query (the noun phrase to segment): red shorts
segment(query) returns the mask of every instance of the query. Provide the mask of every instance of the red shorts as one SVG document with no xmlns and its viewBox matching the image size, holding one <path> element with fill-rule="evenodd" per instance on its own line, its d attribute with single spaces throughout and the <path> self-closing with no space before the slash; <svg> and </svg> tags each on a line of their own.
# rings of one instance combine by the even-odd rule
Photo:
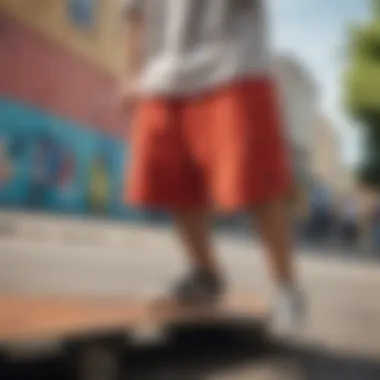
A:
<svg viewBox="0 0 380 380">
<path fill-rule="evenodd" d="M 284 137 L 276 90 L 273 81 L 267 78 L 251 78 L 222 87 L 207 94 L 184 98 L 155 98 L 143 100 L 137 108 L 132 125 L 132 154 L 128 173 L 125 200 L 133 204 L 171 211 L 207 207 L 223 211 L 240 211 L 261 203 L 267 202 L 283 196 L 290 189 L 291 179 L 287 147 Z"/>
</svg>

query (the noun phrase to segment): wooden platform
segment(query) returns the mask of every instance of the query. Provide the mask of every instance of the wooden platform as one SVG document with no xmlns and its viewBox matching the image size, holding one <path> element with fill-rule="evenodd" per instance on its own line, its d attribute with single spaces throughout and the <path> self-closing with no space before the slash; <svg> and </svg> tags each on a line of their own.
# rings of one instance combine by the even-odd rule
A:
<svg viewBox="0 0 380 380">
<path fill-rule="evenodd" d="M 120 299 L 66 298 L 56 298 L 0 294 L 0 344 L 45 339 L 74 339 L 80 336 L 117 331 L 126 331 L 152 326 L 159 327 L 182 324 L 194 324 L 211 323 L 242 318 L 256 320 L 264 320 L 268 312 L 266 305 L 256 297 L 237 294 L 230 295 L 215 304 L 198 307 L 181 305 L 170 299 L 145 300 L 124 298 Z"/>
</svg>

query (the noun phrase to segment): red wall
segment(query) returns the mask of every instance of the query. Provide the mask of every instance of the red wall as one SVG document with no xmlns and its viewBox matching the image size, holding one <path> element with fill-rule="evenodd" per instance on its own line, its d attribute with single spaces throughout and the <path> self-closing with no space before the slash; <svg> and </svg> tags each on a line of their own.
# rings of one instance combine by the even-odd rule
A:
<svg viewBox="0 0 380 380">
<path fill-rule="evenodd" d="M 2 13 L 0 17 L 0 95 L 18 100 L 43 109 L 51 113 L 68 119 L 75 122 L 104 130 L 112 134 L 122 134 L 123 126 L 122 114 L 116 105 L 116 95 L 117 83 L 111 76 L 88 63 L 78 55 L 72 53 L 67 49 L 51 41 Z"/>
</svg>

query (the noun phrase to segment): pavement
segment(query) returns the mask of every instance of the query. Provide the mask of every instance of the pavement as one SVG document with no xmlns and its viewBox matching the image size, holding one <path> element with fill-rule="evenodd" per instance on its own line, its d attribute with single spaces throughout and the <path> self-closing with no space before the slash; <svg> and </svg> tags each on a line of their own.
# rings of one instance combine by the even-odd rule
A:
<svg viewBox="0 0 380 380">
<path fill-rule="evenodd" d="M 134 366 L 133 374 L 127 379 L 222 380 L 311 379 L 380 380 L 380 265 L 375 262 L 347 259 L 343 255 L 308 253 L 304 248 L 297 251 L 297 262 L 304 288 L 309 300 L 309 316 L 307 324 L 290 340 L 277 345 L 264 353 L 240 352 L 238 348 L 226 347 L 196 349 L 192 352 L 168 348 L 153 348 L 141 352 L 134 362 L 143 364 Z M 0 241 L 0 290 L 13 291 L 54 295 L 131 295 L 148 296 L 164 292 L 173 279 L 186 269 L 186 262 L 179 245 L 170 231 L 162 228 L 155 229 L 141 226 L 123 226 L 123 244 L 101 245 L 97 239 L 77 242 L 71 240 L 64 243 L 44 238 L 43 234 L 38 238 L 30 239 L 4 235 Z M 260 245 L 228 236 L 219 235 L 215 242 L 223 265 L 227 271 L 231 287 L 240 291 L 257 293 L 270 301 L 274 290 L 269 274 L 266 258 Z M 38 364 L 34 363 L 33 370 L 38 372 Z"/>
</svg>

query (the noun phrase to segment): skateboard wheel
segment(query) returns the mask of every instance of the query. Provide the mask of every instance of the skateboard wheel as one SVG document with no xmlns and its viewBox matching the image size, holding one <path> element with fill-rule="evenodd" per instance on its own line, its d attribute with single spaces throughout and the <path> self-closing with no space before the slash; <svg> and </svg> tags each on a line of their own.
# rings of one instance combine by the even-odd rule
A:
<svg viewBox="0 0 380 380">
<path fill-rule="evenodd" d="M 71 344 L 68 353 L 68 361 L 70 377 L 69 378 L 74 380 L 120 380 L 124 372 L 123 349 L 119 341 L 117 341 L 110 339 L 95 339 L 91 341 L 81 342 Z"/>
</svg>

